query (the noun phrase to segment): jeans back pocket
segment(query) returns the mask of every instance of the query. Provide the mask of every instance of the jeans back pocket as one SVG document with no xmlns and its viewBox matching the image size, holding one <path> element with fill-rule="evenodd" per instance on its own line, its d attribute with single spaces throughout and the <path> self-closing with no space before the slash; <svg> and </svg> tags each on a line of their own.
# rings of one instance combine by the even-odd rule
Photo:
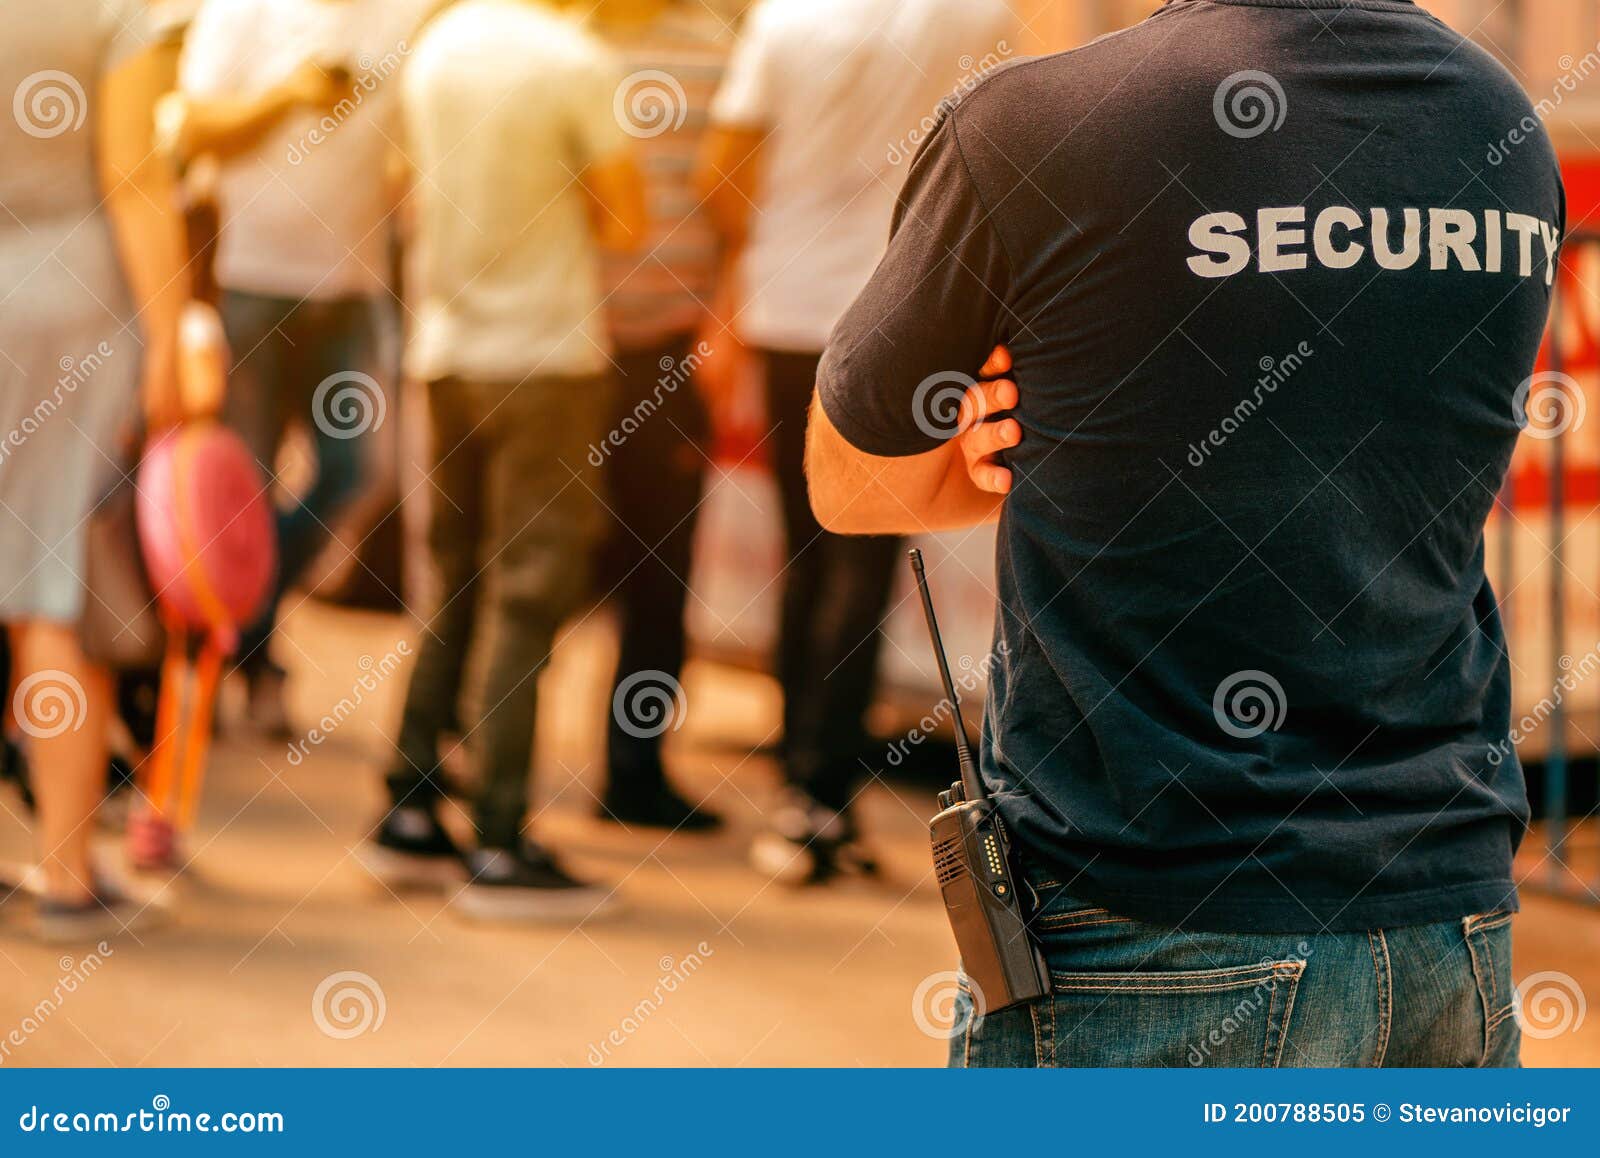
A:
<svg viewBox="0 0 1600 1158">
<path fill-rule="evenodd" d="M 1304 960 L 1281 960 L 1229 967 L 1179 971 L 1085 972 L 1052 972 L 1051 1031 L 1054 1064 L 1075 1066 L 1276 1067 L 1280 1064 L 1298 985 L 1305 968 Z"/>
</svg>

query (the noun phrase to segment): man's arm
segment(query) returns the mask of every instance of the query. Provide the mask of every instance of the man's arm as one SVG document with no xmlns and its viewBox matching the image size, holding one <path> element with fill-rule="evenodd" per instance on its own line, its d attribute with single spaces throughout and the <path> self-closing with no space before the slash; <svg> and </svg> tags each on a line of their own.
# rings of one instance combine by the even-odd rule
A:
<svg viewBox="0 0 1600 1158">
<path fill-rule="evenodd" d="M 1011 484 L 1011 472 L 997 460 L 998 453 L 1021 442 L 1021 425 L 1013 418 L 985 421 L 985 416 L 1013 409 L 1019 397 L 1013 380 L 999 376 L 1011 371 L 1010 353 L 1003 347 L 996 347 L 980 373 L 988 380 L 975 383 L 963 397 L 956 435 L 932 450 L 910 456 L 886 457 L 869 454 L 851 445 L 829 420 L 818 396 L 813 399 L 807 433 L 806 468 L 811 507 L 821 526 L 838 534 L 904 534 L 960 529 L 996 521 Z"/>
<path fill-rule="evenodd" d="M 591 222 L 596 240 L 602 247 L 626 252 L 637 248 L 644 240 L 648 225 L 643 179 L 630 151 L 621 150 L 586 167 L 581 176 L 591 204 Z"/>
<path fill-rule="evenodd" d="M 102 186 L 122 266 L 126 272 L 144 333 L 144 384 L 146 411 L 152 429 L 176 423 L 181 413 L 176 374 L 177 321 L 191 289 L 173 174 L 166 159 L 153 149 L 154 107 L 170 79 L 170 65 L 156 48 L 138 53 L 106 76 L 96 143 Z"/>
<path fill-rule="evenodd" d="M 305 62 L 287 79 L 260 92 L 246 95 L 206 95 L 184 94 L 181 127 L 178 133 L 178 150 L 187 160 L 208 152 L 224 160 L 250 149 L 286 116 L 299 108 L 332 108 L 342 96 L 335 78 L 312 61 Z"/>
<path fill-rule="evenodd" d="M 704 202 L 706 211 L 727 252 L 736 253 L 743 245 L 748 233 L 750 213 L 756 201 L 761 145 L 767 133 L 753 128 L 713 127 L 705 135 L 696 164 L 695 187 Z"/>
</svg>

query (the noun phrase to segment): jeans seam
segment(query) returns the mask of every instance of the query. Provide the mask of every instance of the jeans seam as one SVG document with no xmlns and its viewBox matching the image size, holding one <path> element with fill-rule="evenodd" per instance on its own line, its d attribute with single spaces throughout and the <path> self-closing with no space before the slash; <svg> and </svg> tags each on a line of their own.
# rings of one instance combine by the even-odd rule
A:
<svg viewBox="0 0 1600 1158">
<path fill-rule="evenodd" d="M 1047 996 L 1038 1003 L 1048 1011 L 1048 1027 L 1045 1036 L 1045 1046 L 1044 1053 L 1046 1065 L 1052 1068 L 1056 1066 L 1055 1006 L 1053 998 Z"/>
<path fill-rule="evenodd" d="M 1495 1011 L 1492 1002 L 1492 995 L 1495 983 L 1493 977 L 1492 958 L 1485 938 L 1480 938 L 1483 942 L 1481 954 L 1478 933 L 1472 917 L 1463 919 L 1463 936 L 1468 950 L 1476 988 L 1480 999 L 1480 1005 L 1484 1026 L 1479 1064 L 1483 1064 L 1488 1058 L 1493 1028 L 1491 1021 Z M 1485 990 L 1484 965 L 1483 956 L 1490 956 L 1489 981 L 1490 991 Z"/>
<path fill-rule="evenodd" d="M 1185 993 L 1227 991 L 1252 988 L 1252 980 L 1246 980 L 1210 985 L 1173 986 L 1153 985 L 1120 985 L 1112 984 L 1070 985 L 1060 983 L 1058 974 L 1052 977 L 1056 991 L 1115 993 L 1132 992 L 1170 993 Z M 1283 974 L 1270 974 L 1254 979 L 1257 984 L 1274 976 L 1283 978 Z"/>
<path fill-rule="evenodd" d="M 1179 983 L 1254 979 L 1270 973 L 1300 973 L 1304 963 L 1297 959 L 1287 958 L 1279 961 L 1269 960 L 1248 965 L 1191 970 L 1167 971 L 1134 971 L 1120 974 L 1075 970 L 1057 970 L 1054 975 L 1068 980 L 1085 978 L 1100 979 L 1111 977 L 1121 977 L 1159 983 L 1164 979 Z"/>
<path fill-rule="evenodd" d="M 1262 1063 L 1263 1068 L 1281 1068 L 1283 1051 L 1285 1046 L 1300 979 L 1303 975 L 1304 962 L 1301 969 L 1291 977 L 1288 984 L 1281 1021 L 1275 1016 L 1278 999 L 1277 986 L 1273 987 L 1269 1004 L 1268 1033 L 1264 1047 Z M 1273 1048 L 1273 1037 L 1276 1037 L 1276 1049 Z M 1269 1055 L 1271 1059 L 1269 1066 L 1268 1059 Z"/>
<path fill-rule="evenodd" d="M 1115 923 L 1133 923 L 1131 918 L 1112 916 L 1106 916 L 1093 920 L 1077 920 L 1072 918 L 1079 915 L 1074 914 L 1043 918 L 1037 923 L 1042 930 L 1046 928 L 1054 930 L 1084 928 Z"/>
<path fill-rule="evenodd" d="M 1269 1068 L 1269 1058 L 1272 1054 L 1272 1045 L 1276 1020 L 1275 1016 L 1278 999 L 1276 985 L 1269 990 L 1269 1000 L 1266 1023 L 1266 1033 L 1264 1037 L 1262 1053 L 1259 1064 L 1260 1068 Z"/>
<path fill-rule="evenodd" d="M 1059 991 L 1112 992 L 1196 992 L 1219 991 L 1247 988 L 1268 979 L 1289 979 L 1298 980 L 1304 969 L 1304 962 L 1288 961 L 1264 966 L 1252 966 L 1229 969 L 1208 970 L 1174 975 L 1172 981 L 1163 983 L 1153 974 L 1125 974 L 1127 978 L 1145 978 L 1141 983 L 1118 983 L 1115 974 L 1075 973 L 1051 973 L 1053 987 Z"/>
<path fill-rule="evenodd" d="M 1068 920 L 1074 918 L 1109 914 L 1109 910 L 1103 907 L 1089 907 L 1069 911 L 1064 913 L 1052 914 L 1044 918 L 1048 920 Z"/>
<path fill-rule="evenodd" d="M 1377 988 L 1378 1039 L 1375 1048 L 1372 1064 L 1374 1068 L 1381 1068 L 1384 1064 L 1391 1031 L 1393 1012 L 1392 964 L 1388 952 L 1386 937 L 1382 929 L 1368 932 L 1369 948 L 1372 957 Z"/>
<path fill-rule="evenodd" d="M 978 1017 L 974 1001 L 970 1006 L 963 1032 L 962 1068 L 971 1068 L 970 1056 L 973 1026 Z M 969 1002 L 971 1002 L 971 993 L 969 985 Z"/>
<path fill-rule="evenodd" d="M 1042 1039 L 1040 1030 L 1039 1009 L 1041 1002 L 1036 1001 L 1029 1004 L 1028 1008 L 1033 1034 L 1035 1053 L 1035 1068 L 1044 1068 Z"/>
</svg>

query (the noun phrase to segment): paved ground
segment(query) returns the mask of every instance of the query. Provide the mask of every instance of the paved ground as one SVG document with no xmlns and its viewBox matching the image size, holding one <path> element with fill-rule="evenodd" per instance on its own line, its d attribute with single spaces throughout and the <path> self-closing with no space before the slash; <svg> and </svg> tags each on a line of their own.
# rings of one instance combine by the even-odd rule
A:
<svg viewBox="0 0 1600 1158">
<path fill-rule="evenodd" d="M 284 748 L 234 736 L 222 740 L 194 848 L 195 868 L 181 883 L 181 921 L 141 945 L 119 944 L 102 960 L 44 949 L 0 923 L 0 1064 L 39 1065 L 934 1065 L 944 1044 L 920 1030 L 912 1003 L 920 982 L 953 964 L 952 948 L 927 865 L 923 798 L 875 787 L 865 798 L 866 821 L 882 835 L 888 879 L 809 895 L 766 886 L 743 867 L 743 848 L 776 781 L 770 759 L 752 753 L 777 726 L 777 696 L 766 679 L 701 664 L 687 672 L 688 718 L 672 749 L 690 784 L 733 818 L 732 831 L 716 837 L 655 837 L 591 819 L 610 641 L 598 619 L 562 646 L 542 705 L 541 830 L 583 870 L 617 884 L 626 906 L 616 917 L 578 929 L 514 930 L 463 925 L 436 898 L 389 895 L 356 864 L 350 852 L 377 806 L 377 756 L 398 709 L 399 679 L 379 680 L 357 713 L 293 763 Z M 287 657 L 302 675 L 291 707 L 306 727 L 355 686 L 400 640 L 398 622 L 305 605 L 294 614 Z M 1532 897 L 1519 932 L 1517 973 L 1558 970 L 1600 995 L 1600 911 Z M 1599 1008 L 1576 1031 L 1527 1043 L 1528 1064 L 1600 1064 Z M 0 857 L 20 857 L 28 847 L 19 826 L 0 812 Z"/>
</svg>

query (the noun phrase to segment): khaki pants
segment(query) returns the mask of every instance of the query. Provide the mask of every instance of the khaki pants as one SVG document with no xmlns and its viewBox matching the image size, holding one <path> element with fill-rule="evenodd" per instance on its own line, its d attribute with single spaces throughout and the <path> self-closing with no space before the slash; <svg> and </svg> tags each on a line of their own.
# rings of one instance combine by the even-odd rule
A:
<svg viewBox="0 0 1600 1158">
<path fill-rule="evenodd" d="M 605 379 L 539 378 L 520 383 L 484 383 L 451 378 L 427 384 L 433 438 L 430 552 L 438 573 L 439 603 L 422 634 L 400 730 L 398 760 L 387 779 L 394 803 L 427 803 L 438 796 L 439 735 L 457 726 L 457 711 L 469 650 L 481 647 L 484 660 L 479 717 L 471 733 L 482 779 L 474 815 L 481 847 L 510 848 L 517 844 L 526 808 L 539 672 L 549 658 L 556 631 L 587 594 L 593 546 L 606 523 L 597 470 L 589 461 L 589 447 L 603 437 L 612 409 L 613 385 Z"/>
</svg>

